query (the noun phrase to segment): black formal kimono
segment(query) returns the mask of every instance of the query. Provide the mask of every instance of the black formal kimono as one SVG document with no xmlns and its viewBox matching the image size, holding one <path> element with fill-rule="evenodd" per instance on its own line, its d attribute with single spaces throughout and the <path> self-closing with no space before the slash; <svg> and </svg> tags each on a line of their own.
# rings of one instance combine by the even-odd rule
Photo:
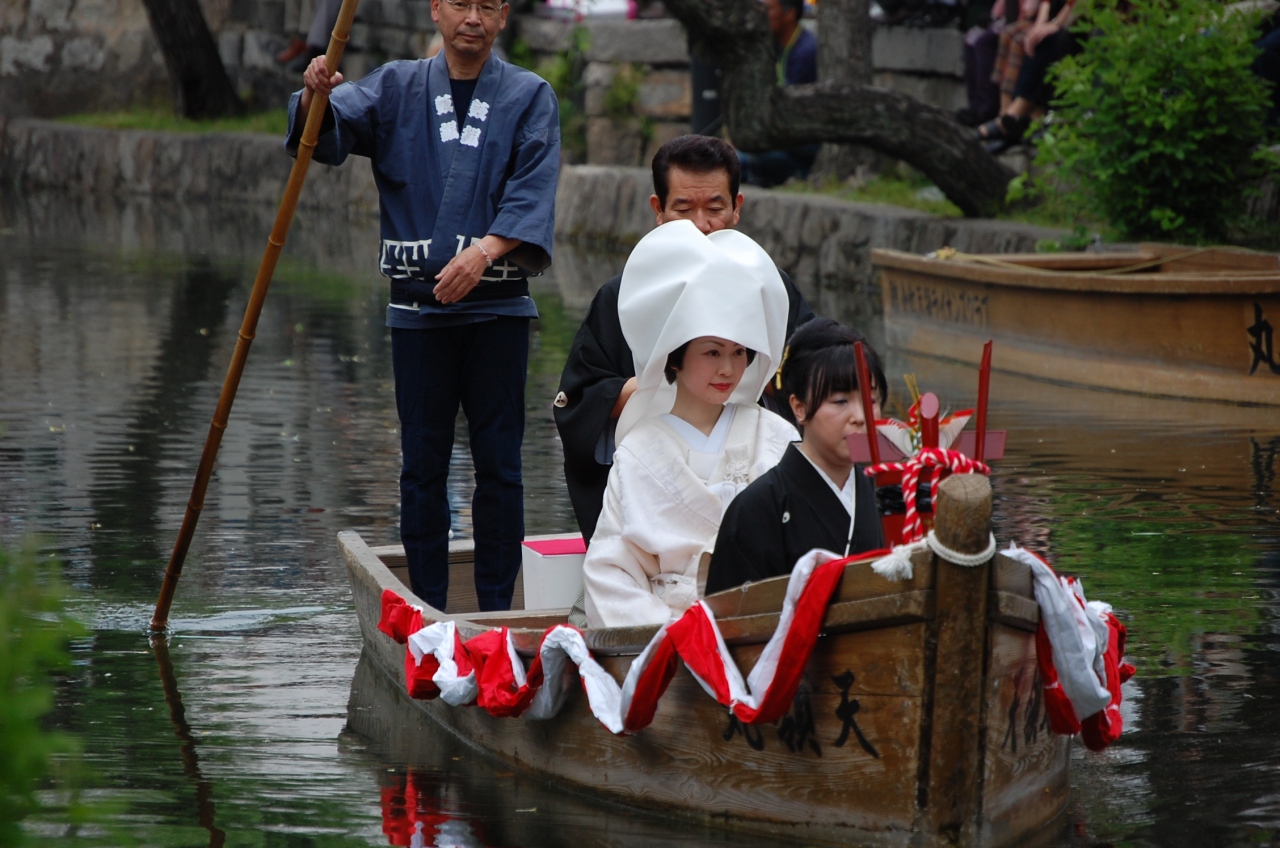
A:
<svg viewBox="0 0 1280 848">
<path fill-rule="evenodd" d="M 597 293 L 571 347 L 562 375 L 553 411 L 563 447 L 566 484 L 578 524 L 586 541 L 591 540 L 601 510 L 612 456 L 611 412 L 628 378 L 636 376 L 632 353 L 621 331 L 618 312 L 618 298 L 621 279 L 620 274 L 606 282 Z M 788 276 L 780 271 L 789 299 L 787 336 L 815 315 Z M 781 410 L 766 401 L 765 406 L 791 422 L 790 409 Z"/>
<path fill-rule="evenodd" d="M 750 484 L 730 504 L 720 526 L 708 574 L 706 594 L 790 573 L 798 559 L 812 549 L 821 548 L 842 555 L 848 538 L 849 512 L 814 466 L 793 443 L 774 468 Z M 873 481 L 855 466 L 856 518 L 850 554 L 879 549 L 885 545 Z"/>
</svg>

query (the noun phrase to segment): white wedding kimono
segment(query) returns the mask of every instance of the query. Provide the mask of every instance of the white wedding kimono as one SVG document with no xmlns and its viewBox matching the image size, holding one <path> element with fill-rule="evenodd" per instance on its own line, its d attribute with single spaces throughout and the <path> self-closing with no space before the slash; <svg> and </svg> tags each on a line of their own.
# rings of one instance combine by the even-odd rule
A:
<svg viewBox="0 0 1280 848">
<path fill-rule="evenodd" d="M 722 447 L 710 453 L 694 450 L 678 431 L 684 422 L 670 421 L 668 416 L 651 417 L 638 422 L 618 445 L 608 479 L 603 509 L 584 562 L 585 609 L 590 627 L 660 624 L 688 609 L 699 597 L 699 567 L 703 554 L 712 551 L 723 513 L 730 500 L 749 483 L 776 465 L 790 443 L 800 438 L 794 427 L 778 416 L 755 405 L 729 403 L 720 421 L 730 416 Z"/>
</svg>

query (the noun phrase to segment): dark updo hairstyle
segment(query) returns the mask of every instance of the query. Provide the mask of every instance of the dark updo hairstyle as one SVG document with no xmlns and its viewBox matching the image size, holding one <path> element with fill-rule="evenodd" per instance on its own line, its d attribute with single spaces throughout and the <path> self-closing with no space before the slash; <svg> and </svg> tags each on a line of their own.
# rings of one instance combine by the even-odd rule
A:
<svg viewBox="0 0 1280 848">
<path fill-rule="evenodd" d="M 808 418 L 832 394 L 844 392 L 857 394 L 859 390 L 854 343 L 861 341 L 872 383 L 872 395 L 883 406 L 887 398 L 887 384 L 879 356 L 861 334 L 827 318 L 815 318 L 795 330 L 790 339 L 781 368 L 781 398 L 784 405 L 789 406 L 789 398 L 794 395 L 803 405 Z M 872 410 L 864 410 L 864 415 L 871 416 Z"/>
<path fill-rule="evenodd" d="M 664 375 L 668 384 L 673 384 L 677 376 L 677 372 L 683 364 L 683 360 L 688 347 L 692 340 L 686 342 L 674 350 L 668 355 L 664 369 Z M 748 366 L 752 364 L 756 355 L 756 351 L 746 347 L 746 354 Z"/>
</svg>

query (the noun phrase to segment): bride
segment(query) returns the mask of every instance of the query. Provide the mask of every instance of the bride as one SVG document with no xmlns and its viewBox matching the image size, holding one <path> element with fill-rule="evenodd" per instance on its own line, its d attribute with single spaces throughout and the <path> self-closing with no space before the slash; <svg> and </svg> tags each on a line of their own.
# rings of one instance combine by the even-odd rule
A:
<svg viewBox="0 0 1280 848">
<path fill-rule="evenodd" d="M 787 314 L 787 294 L 772 260 L 753 240 L 731 229 L 704 235 L 689 221 L 674 221 L 655 229 L 636 246 L 624 269 L 619 296 L 620 325 L 636 360 L 637 389 L 618 418 L 618 441 L 601 514 L 584 563 L 585 610 L 589 627 L 661 624 L 694 604 L 706 577 L 698 569 L 712 549 L 725 507 L 741 489 L 774 466 L 798 433 L 787 421 L 755 404 L 780 361 Z"/>
</svg>

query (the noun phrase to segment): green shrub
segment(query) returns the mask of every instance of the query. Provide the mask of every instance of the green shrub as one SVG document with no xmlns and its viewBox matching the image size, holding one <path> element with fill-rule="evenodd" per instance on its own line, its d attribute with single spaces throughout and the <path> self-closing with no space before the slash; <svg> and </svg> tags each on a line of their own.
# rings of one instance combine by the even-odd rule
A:
<svg viewBox="0 0 1280 848">
<path fill-rule="evenodd" d="M 571 33 L 568 50 L 545 59 L 531 69 L 549 82 L 558 99 L 562 150 L 571 162 L 584 161 L 586 153 L 586 118 L 584 110 L 585 88 L 583 77 L 586 65 L 586 52 L 589 47 L 589 33 L 585 27 L 578 27 Z M 532 50 L 523 56 L 525 61 L 532 63 Z"/>
<path fill-rule="evenodd" d="M 38 808 L 34 792 L 48 771 L 50 754 L 74 749 L 74 742 L 68 736 L 43 730 L 42 719 L 53 707 L 53 691 L 49 678 L 50 672 L 68 665 L 67 641 L 82 630 L 63 610 L 64 589 L 54 563 L 39 560 L 30 549 L 13 554 L 0 549 L 0 845 L 14 845 L 22 843 L 21 820 Z"/>
<path fill-rule="evenodd" d="M 625 64 L 617 67 L 610 83 L 604 94 L 604 106 L 606 115 L 613 120 L 624 120 L 634 117 L 639 100 L 639 87 L 645 76 L 644 66 L 633 64 Z"/>
<path fill-rule="evenodd" d="M 1255 56 L 1256 18 L 1245 14 L 1224 14 L 1223 7 L 1211 0 L 1138 0 L 1122 13 L 1114 0 L 1095 0 L 1076 29 L 1085 37 L 1082 52 L 1057 63 L 1051 71 L 1059 96 L 1053 120 L 1044 133 L 1037 162 L 1039 172 L 1055 183 L 1054 191 L 1069 191 L 1083 207 L 1102 216 L 1126 237 L 1204 242 L 1223 238 L 1243 209 L 1243 192 L 1263 166 L 1264 116 L 1268 94 L 1265 85 L 1249 69 Z"/>
</svg>

